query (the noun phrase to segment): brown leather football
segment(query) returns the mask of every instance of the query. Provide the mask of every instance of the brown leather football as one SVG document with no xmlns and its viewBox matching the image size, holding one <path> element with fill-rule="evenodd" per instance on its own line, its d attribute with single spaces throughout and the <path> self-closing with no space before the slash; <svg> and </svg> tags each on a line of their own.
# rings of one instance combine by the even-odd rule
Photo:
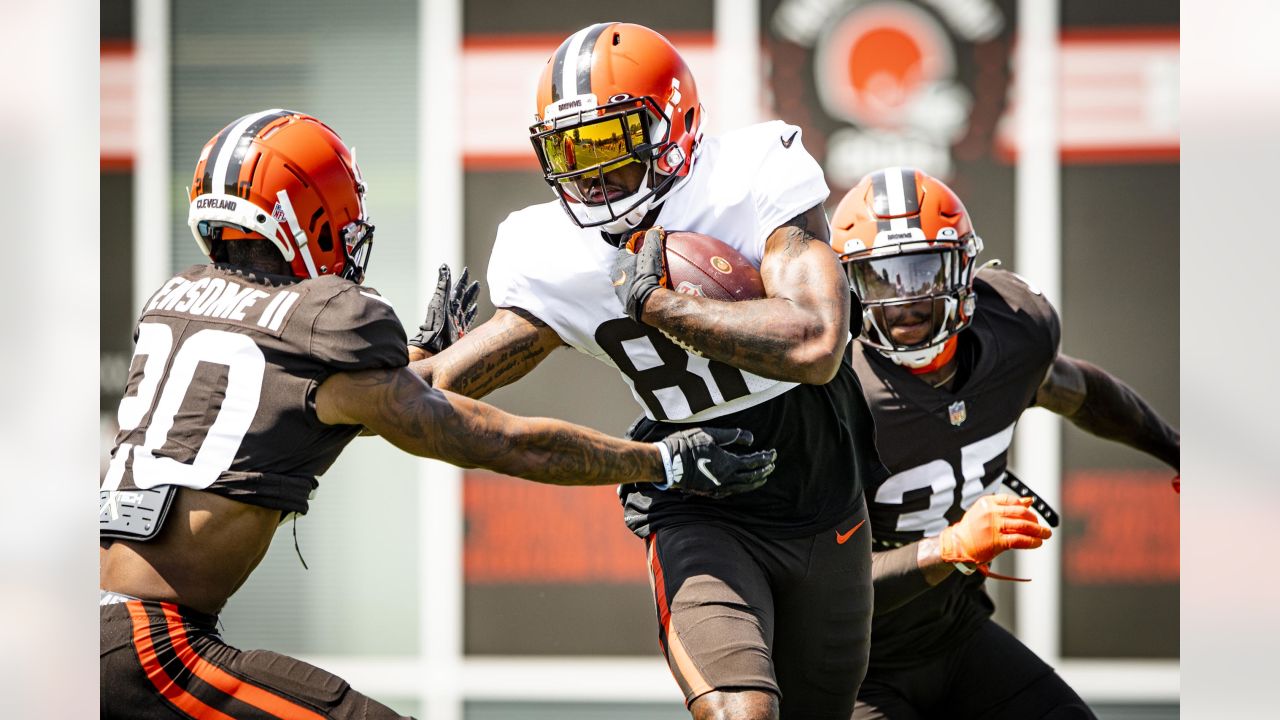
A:
<svg viewBox="0 0 1280 720">
<path fill-rule="evenodd" d="M 669 231 L 666 236 L 666 258 L 669 287 L 679 292 L 697 295 L 717 300 L 734 301 L 757 299 L 766 297 L 759 271 L 735 249 L 715 238 L 697 232 Z"/>
</svg>

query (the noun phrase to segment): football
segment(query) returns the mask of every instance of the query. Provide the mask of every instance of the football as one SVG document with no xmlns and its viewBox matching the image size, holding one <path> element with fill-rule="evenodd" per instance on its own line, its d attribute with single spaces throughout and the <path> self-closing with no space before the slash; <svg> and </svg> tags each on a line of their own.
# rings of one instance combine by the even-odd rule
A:
<svg viewBox="0 0 1280 720">
<path fill-rule="evenodd" d="M 764 298 L 765 294 L 759 271 L 735 249 L 715 238 L 695 232 L 671 231 L 666 234 L 666 260 L 668 272 L 668 287 L 678 292 L 725 301 L 737 301 Z"/>
</svg>

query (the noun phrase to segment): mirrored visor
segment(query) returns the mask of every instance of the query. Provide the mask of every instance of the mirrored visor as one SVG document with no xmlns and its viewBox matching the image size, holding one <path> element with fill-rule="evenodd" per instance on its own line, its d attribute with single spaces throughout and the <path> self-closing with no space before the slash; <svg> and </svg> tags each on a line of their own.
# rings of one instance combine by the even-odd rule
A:
<svg viewBox="0 0 1280 720">
<path fill-rule="evenodd" d="M 946 293 L 954 289 L 958 273 L 957 260 L 952 250 L 943 250 L 934 252 L 915 253 L 878 258 L 859 259 L 845 264 L 853 288 L 864 302 L 886 301 L 934 296 Z"/>
<path fill-rule="evenodd" d="M 609 169 L 633 158 L 631 154 L 634 148 L 646 142 L 646 131 L 641 108 L 624 114 L 606 117 L 562 130 L 551 131 L 540 137 L 541 148 L 545 165 L 544 170 L 554 176 L 597 168 Z"/>
</svg>

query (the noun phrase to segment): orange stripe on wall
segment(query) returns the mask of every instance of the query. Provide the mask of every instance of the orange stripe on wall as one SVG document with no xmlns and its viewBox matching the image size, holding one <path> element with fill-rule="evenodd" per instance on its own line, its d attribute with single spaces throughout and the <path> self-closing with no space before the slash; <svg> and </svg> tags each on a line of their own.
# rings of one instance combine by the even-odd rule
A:
<svg viewBox="0 0 1280 720">
<path fill-rule="evenodd" d="M 210 685 L 244 703 L 282 718 L 305 720 L 324 720 L 324 716 L 231 675 L 203 658 L 189 645 L 182 620 L 175 605 L 163 602 L 162 606 L 167 622 L 167 626 L 178 658 L 190 671 Z"/>
<path fill-rule="evenodd" d="M 1109 44 L 1117 42 L 1133 43 L 1176 44 L 1180 43 L 1180 31 L 1178 26 L 1116 26 L 1112 27 L 1072 27 L 1063 29 L 1060 34 L 1060 43 L 1083 43 L 1096 42 Z"/>
<path fill-rule="evenodd" d="M 1081 530 L 1063 545 L 1065 582 L 1077 585 L 1123 584 L 1128 585 L 1178 583 L 1180 574 L 1179 497 L 1170 487 L 1173 471 L 1101 471 L 1071 472 L 1064 483 L 1063 521 Z"/>
<path fill-rule="evenodd" d="M 490 473 L 477 471 L 466 473 L 463 492 L 466 534 L 464 545 L 465 580 L 469 584 L 540 583 L 579 584 L 616 583 L 646 583 L 643 543 L 625 528 L 616 488 L 607 486 L 568 488 L 542 485 Z"/>
<path fill-rule="evenodd" d="M 184 712 L 198 720 L 236 720 L 233 718 L 209 706 L 174 683 L 159 663 L 150 635 L 150 620 L 141 602 L 131 601 L 126 603 L 132 620 L 134 645 L 141 665 L 148 678 L 160 694 Z"/>
<path fill-rule="evenodd" d="M 529 170 L 536 177 L 541 177 L 541 170 L 534 151 L 531 147 L 527 153 L 485 153 L 477 152 L 464 154 L 463 161 L 464 169 L 468 171 L 514 171 Z"/>
</svg>

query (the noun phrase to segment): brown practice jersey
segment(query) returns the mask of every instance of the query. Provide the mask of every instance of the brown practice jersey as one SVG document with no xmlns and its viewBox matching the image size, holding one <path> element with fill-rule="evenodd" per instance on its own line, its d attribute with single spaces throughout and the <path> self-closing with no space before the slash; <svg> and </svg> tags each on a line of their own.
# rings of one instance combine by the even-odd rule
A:
<svg viewBox="0 0 1280 720">
<path fill-rule="evenodd" d="M 135 351 L 126 390 L 118 410 L 119 432 L 102 488 L 101 524 L 120 509 L 118 499 L 168 485 L 204 490 L 243 502 L 288 512 L 305 513 L 317 481 L 361 428 L 325 425 L 317 419 L 314 403 L 318 385 L 334 372 L 406 366 L 408 359 L 405 333 L 390 304 L 373 290 L 331 275 L 305 281 L 208 264 L 190 267 L 163 285 L 145 306 L 135 333 Z"/>
<path fill-rule="evenodd" d="M 978 303 L 972 325 L 961 333 L 957 353 L 961 363 L 955 392 L 932 387 L 868 346 L 858 343 L 851 358 L 875 420 L 880 456 L 892 474 L 869 489 L 868 498 L 875 550 L 885 550 L 936 535 L 959 519 L 981 495 L 995 492 L 1007 473 L 1007 457 L 1017 419 L 1030 406 L 1057 353 L 1060 336 L 1059 320 L 1051 304 L 1018 274 L 989 268 L 978 273 L 974 283 Z M 955 574 L 908 603 L 874 618 L 871 655 L 873 666 L 907 664 L 967 637 L 994 609 L 983 587 L 984 576 Z"/>
</svg>

